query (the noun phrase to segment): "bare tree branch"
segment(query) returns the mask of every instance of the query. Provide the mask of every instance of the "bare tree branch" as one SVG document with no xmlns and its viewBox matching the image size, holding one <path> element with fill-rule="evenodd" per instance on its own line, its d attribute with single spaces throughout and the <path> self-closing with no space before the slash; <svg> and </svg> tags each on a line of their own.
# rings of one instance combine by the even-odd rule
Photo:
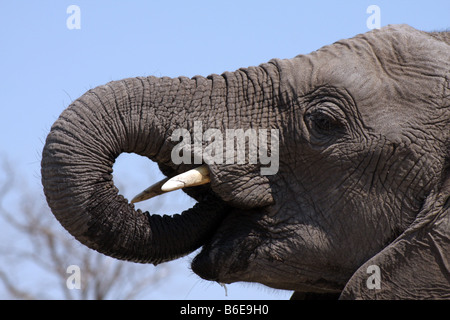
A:
<svg viewBox="0 0 450 320">
<path fill-rule="evenodd" d="M 160 282 L 170 274 L 166 263 L 156 267 L 116 260 L 105 256 L 80 244 L 62 228 L 50 212 L 41 193 L 32 190 L 24 183 L 19 183 L 20 176 L 15 172 L 10 162 L 4 157 L 0 162 L 3 174 L 0 178 L 0 216 L 4 222 L 3 227 L 8 226 L 7 231 L 14 235 L 1 242 L 0 251 L 2 258 L 0 262 L 0 294 L 7 298 L 20 299 L 133 299 L 144 296 L 146 291 L 150 288 L 154 289 Z M 67 269 L 71 265 L 77 265 L 80 269 L 81 289 L 69 289 L 67 285 L 68 276 Z M 33 279 L 25 281 L 19 281 L 21 277 L 15 276 L 13 271 L 32 269 L 36 275 Z"/>
</svg>

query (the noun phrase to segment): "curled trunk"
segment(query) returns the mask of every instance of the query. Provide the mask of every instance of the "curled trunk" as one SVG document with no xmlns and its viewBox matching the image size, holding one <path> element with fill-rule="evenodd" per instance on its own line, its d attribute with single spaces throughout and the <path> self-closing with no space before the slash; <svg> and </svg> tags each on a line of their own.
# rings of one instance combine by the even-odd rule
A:
<svg viewBox="0 0 450 320">
<path fill-rule="evenodd" d="M 242 99 L 243 86 L 256 81 L 250 81 L 248 74 L 262 73 L 260 67 L 218 76 L 187 78 L 132 78 L 112 82 L 89 91 L 71 104 L 53 125 L 46 141 L 42 156 L 42 181 L 48 204 L 58 220 L 79 241 L 93 249 L 119 259 L 158 264 L 187 254 L 199 247 L 211 236 L 227 210 L 227 205 L 211 191 L 198 197 L 199 203 L 179 215 L 169 216 L 151 215 L 147 212 L 141 212 L 120 195 L 112 180 L 112 167 L 116 158 L 123 152 L 134 153 L 144 156 L 175 172 L 186 170 L 186 166 L 176 166 L 171 161 L 170 152 L 174 145 L 169 136 L 176 127 L 192 130 L 194 121 L 201 121 L 210 127 L 223 128 L 228 121 L 223 110 L 232 111 L 239 106 L 238 99 Z"/>
<path fill-rule="evenodd" d="M 123 152 L 133 152 L 160 162 L 168 162 L 167 155 L 160 150 L 168 147 L 166 133 L 169 126 L 165 123 L 170 109 L 163 110 L 154 108 L 154 100 L 169 104 L 169 100 L 177 95 L 162 96 L 163 92 L 177 91 L 179 95 L 184 94 L 173 88 L 181 87 L 183 82 L 191 82 L 186 79 L 175 79 L 137 78 L 114 82 L 96 88 L 86 93 L 65 110 L 54 124 L 44 147 L 42 162 L 42 180 L 47 200 L 55 216 L 67 230 L 81 242 L 98 251 L 117 258 L 142 262 L 158 263 L 176 258 L 190 252 L 200 246 L 204 240 L 219 222 L 224 210 L 222 206 L 215 205 L 213 200 L 200 203 L 180 215 L 166 216 L 151 215 L 147 212 L 135 211 L 133 206 L 119 194 L 112 180 L 112 167 L 116 158 Z M 160 91 L 161 95 L 148 98 Z"/>
</svg>

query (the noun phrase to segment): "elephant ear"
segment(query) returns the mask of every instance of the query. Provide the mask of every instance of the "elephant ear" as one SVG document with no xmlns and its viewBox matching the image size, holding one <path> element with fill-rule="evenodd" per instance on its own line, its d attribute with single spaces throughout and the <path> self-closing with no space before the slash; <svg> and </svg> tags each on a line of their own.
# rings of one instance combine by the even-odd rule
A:
<svg viewBox="0 0 450 320">
<path fill-rule="evenodd" d="M 448 162 L 440 185 L 426 199 L 421 210 L 410 227 L 393 242 L 359 268 L 350 279 L 341 294 L 340 299 L 450 299 L 450 163 Z"/>
</svg>

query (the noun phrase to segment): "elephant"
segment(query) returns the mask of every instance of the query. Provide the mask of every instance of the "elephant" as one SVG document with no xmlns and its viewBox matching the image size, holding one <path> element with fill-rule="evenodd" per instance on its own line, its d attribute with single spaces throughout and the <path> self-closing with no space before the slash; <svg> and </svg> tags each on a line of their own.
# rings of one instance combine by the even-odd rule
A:
<svg viewBox="0 0 450 320">
<path fill-rule="evenodd" d="M 89 90 L 65 109 L 50 129 L 42 152 L 41 177 L 45 196 L 52 213 L 67 231 L 89 248 L 118 259 L 156 265 L 179 258 L 201 248 L 191 263 L 192 270 L 201 278 L 219 283 L 256 282 L 272 288 L 293 291 L 293 299 L 450 299 L 450 31 L 425 32 L 406 25 L 387 25 L 288 59 L 273 59 L 266 63 L 206 77 L 137 77 L 113 81 Z M 248 155 L 241 161 L 216 161 L 204 156 L 213 139 L 195 139 L 196 126 L 225 133 L 229 130 L 259 130 L 267 143 L 256 147 L 278 157 L 278 167 L 270 174 L 261 174 L 268 162 L 251 162 Z M 119 193 L 112 180 L 113 164 L 120 153 L 134 153 L 153 160 L 166 177 L 131 202 Z M 197 201 L 195 205 L 179 214 L 169 215 L 151 214 L 135 208 L 136 202 L 184 186 L 185 193 Z M 238 152 L 249 149 L 251 137 L 247 136 L 244 144 L 222 151 L 235 160 Z M 173 161 L 176 146 L 179 152 L 192 161 Z M 194 173 L 193 183 L 179 177 L 187 172 Z M 173 137 L 177 129 L 188 135 L 177 141 Z M 270 129 L 278 134 L 269 144 Z"/>
</svg>

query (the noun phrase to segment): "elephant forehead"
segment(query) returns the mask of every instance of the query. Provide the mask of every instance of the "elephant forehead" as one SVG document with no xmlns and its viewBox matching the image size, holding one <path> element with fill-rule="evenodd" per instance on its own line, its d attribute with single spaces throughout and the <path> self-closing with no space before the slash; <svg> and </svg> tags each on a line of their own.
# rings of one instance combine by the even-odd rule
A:
<svg viewBox="0 0 450 320">
<path fill-rule="evenodd" d="M 429 116 L 438 116 L 431 110 L 436 110 L 443 105 L 443 94 L 448 83 L 450 68 L 450 52 L 448 45 L 408 26 L 392 26 L 364 34 L 326 46 L 308 55 L 302 55 L 283 63 L 286 74 L 282 80 L 292 92 L 291 97 L 302 96 L 321 86 L 330 86 L 344 89 L 353 99 L 365 125 L 387 135 L 392 134 L 396 135 L 405 127 L 405 123 L 429 121 Z"/>
</svg>

